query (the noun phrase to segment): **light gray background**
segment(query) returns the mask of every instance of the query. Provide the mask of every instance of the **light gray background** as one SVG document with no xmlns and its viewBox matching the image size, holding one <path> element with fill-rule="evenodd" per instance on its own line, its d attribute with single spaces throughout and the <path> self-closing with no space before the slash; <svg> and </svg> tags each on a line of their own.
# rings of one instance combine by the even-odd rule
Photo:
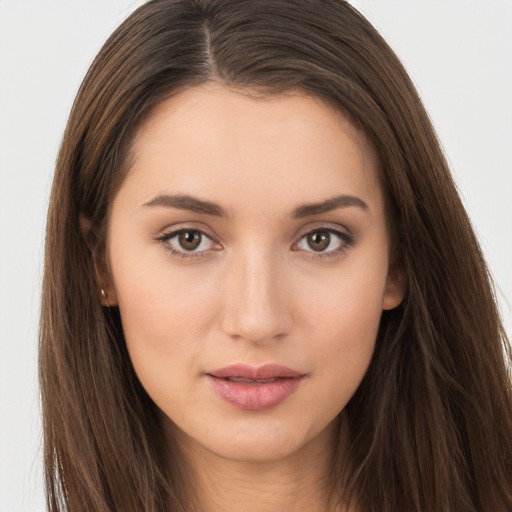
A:
<svg viewBox="0 0 512 512">
<path fill-rule="evenodd" d="M 40 418 L 37 388 L 37 334 L 45 216 L 53 166 L 65 124 L 75 93 L 90 63 L 108 35 L 142 1 L 138 0 L 0 0 L 0 512 L 31 512 L 44 510 L 40 456 Z M 399 55 L 418 87 L 440 137 L 498 286 L 498 294 L 508 332 L 512 326 L 512 205 L 512 0 L 353 0 L 353 4 L 371 20 Z"/>
</svg>

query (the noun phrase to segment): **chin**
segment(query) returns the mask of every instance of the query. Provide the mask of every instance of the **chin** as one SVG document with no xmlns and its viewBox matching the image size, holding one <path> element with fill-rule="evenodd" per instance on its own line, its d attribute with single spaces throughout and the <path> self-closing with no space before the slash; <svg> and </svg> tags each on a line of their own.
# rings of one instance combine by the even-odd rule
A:
<svg viewBox="0 0 512 512">
<path fill-rule="evenodd" d="M 174 424 L 172 435 L 188 453 L 196 453 L 204 451 L 219 457 L 242 463 L 269 463 L 297 456 L 306 456 L 310 450 L 316 450 L 320 445 L 326 452 L 331 453 L 336 442 L 337 420 L 333 420 L 326 425 L 312 424 L 302 424 L 295 418 L 288 418 L 284 421 L 263 415 L 258 419 L 254 413 L 246 413 L 246 417 L 238 421 L 210 423 L 206 429 L 199 429 L 185 430 Z"/>
<path fill-rule="evenodd" d="M 223 442 L 219 442 L 216 446 L 212 446 L 212 451 L 216 452 L 218 456 L 243 463 L 269 463 L 288 458 L 299 452 L 303 443 L 298 443 L 286 436 L 280 438 L 264 439 L 257 436 L 252 439 L 243 439 L 239 440 L 228 439 Z"/>
</svg>

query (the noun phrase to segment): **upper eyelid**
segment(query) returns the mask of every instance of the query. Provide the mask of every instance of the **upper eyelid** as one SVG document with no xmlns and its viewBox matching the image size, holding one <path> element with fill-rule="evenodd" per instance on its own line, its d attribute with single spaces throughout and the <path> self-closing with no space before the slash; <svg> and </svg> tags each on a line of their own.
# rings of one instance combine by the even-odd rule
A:
<svg viewBox="0 0 512 512">
<path fill-rule="evenodd" d="M 308 234 L 322 231 L 326 231 L 342 238 L 345 236 L 348 237 L 352 236 L 350 232 L 347 230 L 342 228 L 338 228 L 322 226 L 316 228 L 310 229 L 306 231 L 300 235 L 299 240 L 301 239 Z"/>
<path fill-rule="evenodd" d="M 215 237 L 209 234 L 205 231 L 201 229 L 192 227 L 185 227 L 180 228 L 176 228 L 168 230 L 163 230 L 156 238 L 158 241 L 163 239 L 168 240 L 174 237 L 183 232 L 190 231 L 196 232 L 204 235 L 209 238 L 213 241 L 216 241 Z"/>
<path fill-rule="evenodd" d="M 189 225 L 184 225 L 183 227 L 179 227 L 165 228 L 159 231 L 157 238 L 167 237 L 171 237 L 181 232 L 189 230 L 190 231 L 198 232 L 212 239 L 216 240 L 219 238 L 214 235 L 210 234 L 202 228 Z M 312 232 L 323 230 L 331 231 L 344 233 L 348 235 L 352 235 L 353 234 L 351 230 L 343 226 L 330 226 L 323 224 L 306 230 L 302 232 L 301 237 Z M 299 230 L 299 232 L 303 230 Z"/>
</svg>

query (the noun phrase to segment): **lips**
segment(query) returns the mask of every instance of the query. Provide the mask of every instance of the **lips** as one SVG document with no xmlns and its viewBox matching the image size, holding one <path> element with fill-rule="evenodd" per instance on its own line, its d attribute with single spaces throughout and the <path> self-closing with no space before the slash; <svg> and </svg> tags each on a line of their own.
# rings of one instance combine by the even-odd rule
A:
<svg viewBox="0 0 512 512">
<path fill-rule="evenodd" d="M 215 392 L 223 399 L 231 405 L 237 408 L 252 411 L 264 410 L 275 407 L 288 398 L 299 386 L 305 375 L 295 370 L 280 365 L 270 364 L 259 367 L 238 364 L 219 369 L 207 374 L 209 380 Z"/>
<path fill-rule="evenodd" d="M 291 369 L 277 364 L 269 364 L 259 367 L 252 367 L 248 365 L 238 364 L 216 370 L 210 373 L 210 375 L 220 378 L 237 378 L 253 380 L 263 380 L 277 378 L 293 378 L 303 376 L 300 372 Z"/>
</svg>

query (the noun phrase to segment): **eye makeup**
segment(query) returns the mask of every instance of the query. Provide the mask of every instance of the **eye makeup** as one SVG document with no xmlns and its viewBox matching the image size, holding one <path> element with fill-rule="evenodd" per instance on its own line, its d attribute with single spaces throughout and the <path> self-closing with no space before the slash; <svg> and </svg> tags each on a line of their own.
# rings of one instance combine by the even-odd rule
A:
<svg viewBox="0 0 512 512">
<path fill-rule="evenodd" d="M 187 227 L 165 232 L 156 238 L 156 241 L 160 243 L 166 251 L 167 251 L 174 257 L 181 259 L 194 259 L 206 257 L 207 250 L 197 251 L 187 250 L 186 248 L 176 249 L 172 246 L 181 243 L 183 239 L 180 240 L 181 237 L 193 236 L 194 240 L 200 240 L 199 248 L 203 243 L 203 238 L 208 239 L 213 241 L 210 236 L 203 231 L 196 228 L 185 228 Z M 173 239 L 177 239 L 177 244 L 173 244 Z"/>
<path fill-rule="evenodd" d="M 302 235 L 299 240 L 291 247 L 296 247 L 304 241 L 302 248 L 298 249 L 308 254 L 309 257 L 315 260 L 324 260 L 342 256 L 355 242 L 353 233 L 332 227 L 320 226 Z M 219 244 L 203 231 L 196 228 L 190 228 L 184 227 L 176 230 L 164 232 L 155 239 L 167 251 L 174 257 L 181 259 L 195 259 L 207 257 L 210 250 L 206 249 L 197 251 L 195 250 L 203 245 L 204 239 L 211 240 L 212 244 Z M 327 243 L 327 248 L 333 244 L 333 238 L 338 240 L 337 247 L 328 251 L 317 251 L 313 249 L 310 251 L 304 248 L 304 244 L 311 246 L 311 242 L 323 244 Z M 192 242 L 198 241 L 199 245 L 192 250 L 183 247 L 183 243 L 189 243 L 192 236 Z"/>
<path fill-rule="evenodd" d="M 314 234 L 322 234 L 324 241 L 327 234 L 328 248 L 331 244 L 332 240 L 332 235 L 340 241 L 340 243 L 338 247 L 332 250 L 324 252 L 314 251 L 306 251 L 311 259 L 324 260 L 330 258 L 334 258 L 342 256 L 350 247 L 352 247 L 355 241 L 353 234 L 343 230 L 331 227 L 318 227 L 308 232 L 300 238 L 299 243 L 305 238 L 307 245 L 311 241 L 310 237 Z"/>
</svg>

